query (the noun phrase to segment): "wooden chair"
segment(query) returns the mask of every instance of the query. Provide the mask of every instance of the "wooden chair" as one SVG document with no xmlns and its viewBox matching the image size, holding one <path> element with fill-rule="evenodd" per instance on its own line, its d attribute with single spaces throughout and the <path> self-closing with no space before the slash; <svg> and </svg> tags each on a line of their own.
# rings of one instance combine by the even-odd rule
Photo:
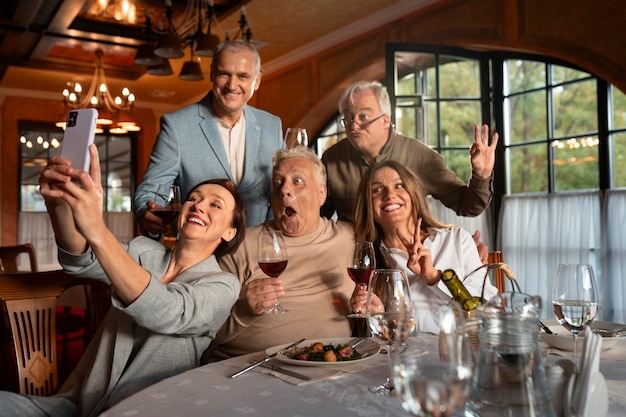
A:
<svg viewBox="0 0 626 417">
<path fill-rule="evenodd" d="M 56 332 L 57 323 L 56 306 L 56 298 L 68 288 L 77 285 L 83 285 L 92 288 L 109 287 L 102 283 L 69 275 L 62 271 L 10 274 L 0 274 L 0 296 L 8 316 L 9 329 L 3 329 L 3 333 L 0 359 L 4 382 L 7 383 L 6 376 L 13 377 L 13 381 L 2 388 L 9 389 L 24 394 L 48 396 L 56 391 L 58 383 L 58 374 Z"/>
<path fill-rule="evenodd" d="M 0 272 L 5 273 L 17 273 L 18 271 L 17 260 L 19 255 L 23 253 L 27 253 L 30 261 L 30 272 L 37 272 L 38 270 L 36 254 L 33 245 L 29 243 L 24 244 L 9 246 L 0 246 Z"/>
<path fill-rule="evenodd" d="M 493 269 L 494 273 L 494 285 L 498 290 L 499 293 L 506 291 L 506 277 L 504 271 L 496 268 L 497 269 Z M 503 255 L 501 251 L 496 251 L 488 253 L 488 263 L 499 263 L 503 262 Z"/>
</svg>

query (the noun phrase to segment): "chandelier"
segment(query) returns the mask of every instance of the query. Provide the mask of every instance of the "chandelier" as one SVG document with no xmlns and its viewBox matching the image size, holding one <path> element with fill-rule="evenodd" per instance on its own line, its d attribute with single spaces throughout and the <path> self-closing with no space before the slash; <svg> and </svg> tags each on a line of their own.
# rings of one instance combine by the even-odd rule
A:
<svg viewBox="0 0 626 417">
<path fill-rule="evenodd" d="M 193 57 L 211 57 L 215 49 L 220 42 L 220 38 L 211 32 L 212 23 L 220 26 L 215 13 L 213 0 L 189 0 L 183 15 L 174 24 L 171 0 L 165 0 L 165 14 L 166 22 L 158 22 L 159 30 L 153 30 L 151 21 L 150 9 L 146 9 L 146 43 L 139 46 L 134 60 L 135 64 L 148 66 L 147 73 L 154 75 L 169 75 L 174 73 L 168 59 L 184 58 L 186 48 L 190 47 L 190 59 L 184 63 L 179 76 L 180 80 L 201 81 L 204 77 L 199 61 Z M 230 31 L 226 31 L 225 40 L 240 39 L 252 43 L 251 25 L 247 19 L 245 7 L 242 5 L 240 14 L 239 27 L 233 31 L 234 35 L 232 37 Z M 257 42 L 257 49 L 263 43 Z M 167 29 L 162 29 L 166 23 Z"/>
<path fill-rule="evenodd" d="M 103 52 L 100 48 L 95 51 L 96 58 L 94 75 L 87 91 L 85 92 L 82 85 L 78 82 L 74 81 L 68 81 L 66 87 L 62 92 L 64 104 L 71 109 L 75 109 L 91 107 L 98 109 L 98 115 L 97 124 L 99 125 L 98 134 L 103 132 L 102 126 L 109 126 L 109 133 L 122 134 L 132 131 L 142 130 L 130 116 L 130 112 L 134 109 L 135 95 L 126 87 L 123 88 L 121 94 L 114 98 L 107 84 L 102 61 Z M 65 127 L 65 121 L 56 122 L 57 127 Z M 115 120 L 117 125 L 113 126 Z"/>
</svg>

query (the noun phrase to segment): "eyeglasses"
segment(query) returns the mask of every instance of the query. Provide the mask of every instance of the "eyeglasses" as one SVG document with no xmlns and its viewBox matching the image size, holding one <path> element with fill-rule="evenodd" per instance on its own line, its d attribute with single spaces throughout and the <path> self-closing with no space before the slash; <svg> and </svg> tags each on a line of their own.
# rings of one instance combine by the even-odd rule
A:
<svg viewBox="0 0 626 417">
<path fill-rule="evenodd" d="M 384 116 L 386 114 L 382 114 L 372 119 L 368 115 L 364 114 L 361 114 L 356 117 L 345 117 L 339 120 L 343 127 L 351 127 L 354 122 L 356 122 L 359 128 L 362 129 L 372 124 Z"/>
</svg>

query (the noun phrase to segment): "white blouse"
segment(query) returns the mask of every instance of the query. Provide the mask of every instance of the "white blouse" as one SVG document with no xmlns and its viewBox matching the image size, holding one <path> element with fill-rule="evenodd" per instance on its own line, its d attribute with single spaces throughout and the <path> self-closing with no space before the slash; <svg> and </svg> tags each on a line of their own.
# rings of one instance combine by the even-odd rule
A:
<svg viewBox="0 0 626 417">
<path fill-rule="evenodd" d="M 440 270 L 453 269 L 473 296 L 480 296 L 483 290 L 483 283 L 485 279 L 486 270 L 482 269 L 466 277 L 482 264 L 475 243 L 470 233 L 459 227 L 447 228 L 428 228 L 429 235 L 423 243 L 424 247 L 430 250 L 434 267 Z M 418 331 L 439 334 L 439 328 L 438 312 L 440 306 L 448 304 L 451 300 L 451 294 L 441 279 L 436 285 L 430 286 L 407 268 L 408 253 L 398 248 L 388 248 L 381 242 L 381 251 L 389 268 L 404 270 L 410 283 L 411 300 L 416 310 L 414 316 Z M 489 299 L 497 294 L 497 290 L 487 276 L 484 291 L 484 298 Z"/>
</svg>

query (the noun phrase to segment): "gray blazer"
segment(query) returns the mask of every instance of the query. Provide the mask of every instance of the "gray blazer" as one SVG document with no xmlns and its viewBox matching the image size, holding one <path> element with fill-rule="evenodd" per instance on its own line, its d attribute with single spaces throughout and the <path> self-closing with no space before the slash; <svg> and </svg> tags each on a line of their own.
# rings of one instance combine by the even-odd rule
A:
<svg viewBox="0 0 626 417">
<path fill-rule="evenodd" d="M 182 272 L 174 281 L 164 285 L 159 281 L 170 261 L 171 253 L 165 246 L 145 237 L 138 237 L 125 246 L 132 257 L 152 273 L 151 281 L 146 289 L 131 305 L 125 305 L 116 296 L 111 297 L 113 305 L 76 368 L 55 396 L 39 397 L 0 392 L 0 408 L 5 416 L 45 416 L 49 415 L 78 416 L 95 416 L 125 398 L 163 379 L 199 366 L 202 354 L 227 318 L 240 290 L 239 280 L 233 275 L 221 270 L 214 255 Z M 92 252 L 77 256 L 60 251 L 59 259 L 65 270 L 78 275 L 109 282 Z"/>
<path fill-rule="evenodd" d="M 191 188 L 202 181 L 214 178 L 224 178 L 233 179 L 228 160 L 217 126 L 217 120 L 211 109 L 211 91 L 201 101 L 173 113 L 162 116 L 160 132 L 152 152 L 147 169 L 134 197 L 134 208 L 137 221 L 141 218 L 146 209 L 146 202 L 153 199 L 158 184 L 179 184 L 183 199 Z M 244 174 L 237 188 L 246 205 L 247 225 L 256 225 L 272 218 L 269 202 L 271 186 L 272 156 L 274 151 L 283 147 L 282 126 L 279 118 L 264 111 L 247 106 L 243 109 L 246 120 L 246 137 Z"/>
</svg>

